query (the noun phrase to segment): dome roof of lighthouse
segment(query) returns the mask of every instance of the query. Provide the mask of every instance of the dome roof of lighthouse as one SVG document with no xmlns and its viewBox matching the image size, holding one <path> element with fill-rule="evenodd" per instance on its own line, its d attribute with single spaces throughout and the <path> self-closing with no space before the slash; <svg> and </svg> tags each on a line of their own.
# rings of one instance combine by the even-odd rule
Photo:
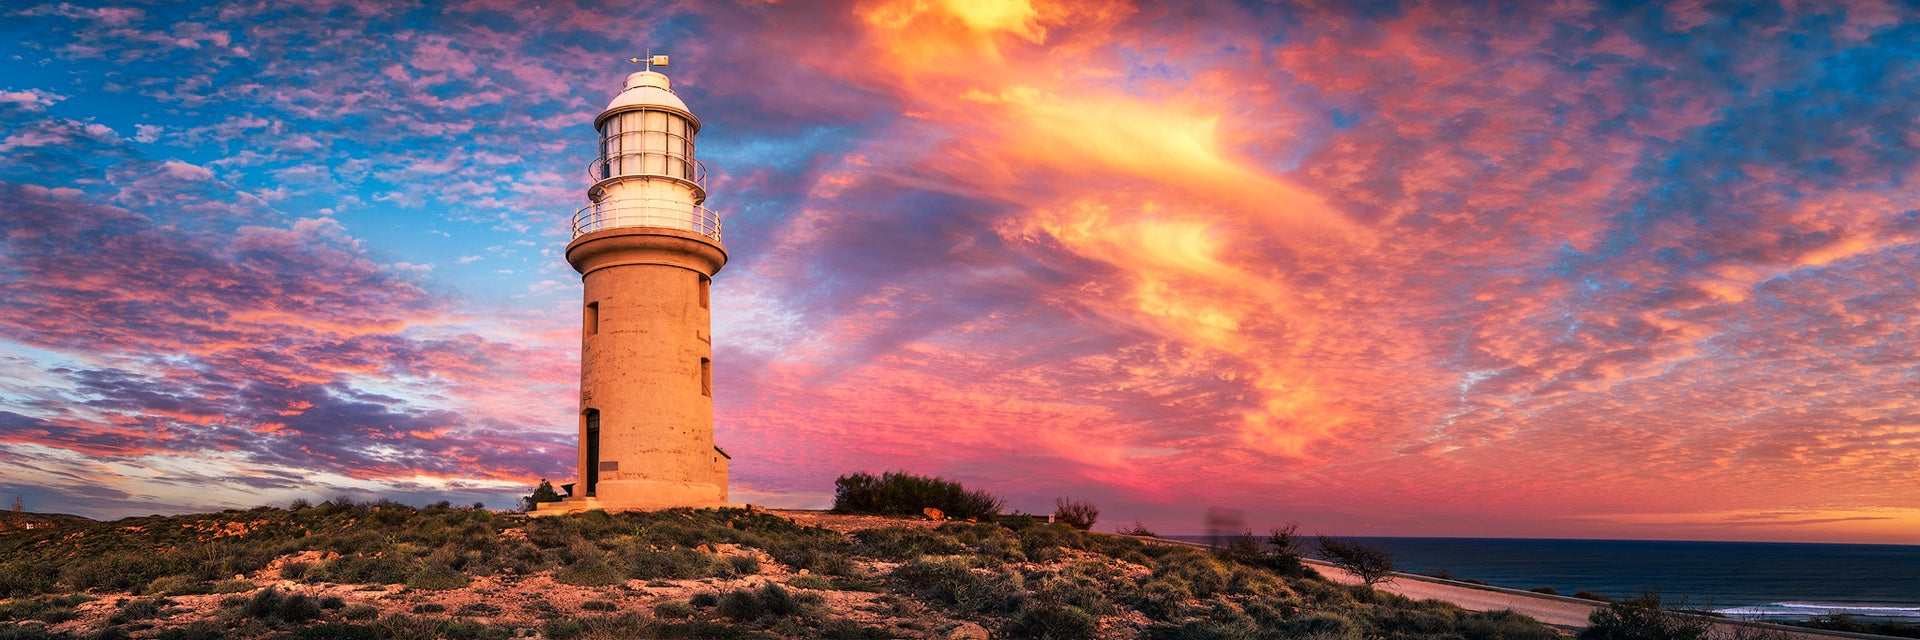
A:
<svg viewBox="0 0 1920 640">
<path fill-rule="evenodd" d="M 671 89 L 671 83 L 666 75 L 652 71 L 641 71 L 629 75 L 625 82 L 625 89 L 612 100 L 596 121 L 596 126 L 611 113 L 639 108 L 658 107 L 681 112 L 691 117 L 693 115 L 684 102 Z M 693 117 L 693 121 L 697 127 L 697 117 Z"/>
</svg>

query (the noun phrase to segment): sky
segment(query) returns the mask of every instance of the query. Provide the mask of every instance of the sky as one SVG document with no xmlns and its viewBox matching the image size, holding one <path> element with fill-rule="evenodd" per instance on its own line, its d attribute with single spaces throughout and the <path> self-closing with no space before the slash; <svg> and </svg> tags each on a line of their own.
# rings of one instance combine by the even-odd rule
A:
<svg viewBox="0 0 1920 640">
<path fill-rule="evenodd" d="M 0 495 L 35 510 L 109 518 L 352 497 L 510 507 L 540 479 L 572 480 L 581 284 L 562 256 L 596 145 L 591 122 L 645 53 L 669 53 L 675 89 L 704 123 L 697 142 L 731 259 L 713 283 L 716 439 L 732 456 L 732 498 L 775 507 L 827 507 L 837 475 L 894 470 L 945 477 L 1004 496 L 1010 509 L 1049 514 L 1059 496 L 1097 503 L 1103 530 L 1137 521 L 1160 533 L 1197 533 L 1209 508 L 1238 514 L 1255 531 L 1289 522 L 1325 534 L 1920 543 L 1920 204 L 1920 9 L 1877 2 L 1193 3 L 901 0 L 842 2 L 8 2 L 0 28 Z"/>
</svg>

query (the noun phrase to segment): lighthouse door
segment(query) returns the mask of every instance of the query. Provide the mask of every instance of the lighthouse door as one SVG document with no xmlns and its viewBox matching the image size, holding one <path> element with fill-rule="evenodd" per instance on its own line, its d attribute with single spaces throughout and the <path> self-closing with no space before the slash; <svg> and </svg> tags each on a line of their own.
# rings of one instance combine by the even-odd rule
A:
<svg viewBox="0 0 1920 640">
<path fill-rule="evenodd" d="M 600 455 L 600 436 L 601 430 L 599 410 L 588 410 L 586 417 L 586 433 L 584 445 L 586 450 L 586 462 L 583 469 L 585 477 L 585 496 L 592 497 L 596 495 L 597 483 L 599 479 Z"/>
</svg>

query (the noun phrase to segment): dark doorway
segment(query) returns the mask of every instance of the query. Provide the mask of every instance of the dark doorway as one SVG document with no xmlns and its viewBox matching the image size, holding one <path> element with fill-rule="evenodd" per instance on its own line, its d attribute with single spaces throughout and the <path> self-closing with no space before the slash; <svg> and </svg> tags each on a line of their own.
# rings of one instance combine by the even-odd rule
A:
<svg viewBox="0 0 1920 640">
<path fill-rule="evenodd" d="M 585 483 L 584 495 L 590 497 L 595 496 L 599 477 L 601 417 L 599 410 L 591 409 L 586 412 L 585 418 L 586 424 L 585 446 L 586 452 L 586 461 L 584 465 Z"/>
</svg>

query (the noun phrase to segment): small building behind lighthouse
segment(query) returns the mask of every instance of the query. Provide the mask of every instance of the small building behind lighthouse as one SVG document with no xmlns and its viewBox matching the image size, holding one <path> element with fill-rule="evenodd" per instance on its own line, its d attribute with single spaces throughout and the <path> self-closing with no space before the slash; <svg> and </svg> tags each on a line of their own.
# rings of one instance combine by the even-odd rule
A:
<svg viewBox="0 0 1920 640">
<path fill-rule="evenodd" d="M 694 154 L 700 121 L 674 92 L 669 78 L 651 67 L 666 64 L 665 55 L 646 59 L 647 69 L 627 76 L 623 89 L 594 120 L 599 150 L 589 167 L 588 204 L 575 214 L 565 257 L 583 277 L 578 476 L 567 499 L 541 505 L 537 513 L 728 506 L 728 460 L 714 440 L 710 284 L 728 259 L 717 215 L 703 206 L 707 198 L 705 170 Z"/>
</svg>

